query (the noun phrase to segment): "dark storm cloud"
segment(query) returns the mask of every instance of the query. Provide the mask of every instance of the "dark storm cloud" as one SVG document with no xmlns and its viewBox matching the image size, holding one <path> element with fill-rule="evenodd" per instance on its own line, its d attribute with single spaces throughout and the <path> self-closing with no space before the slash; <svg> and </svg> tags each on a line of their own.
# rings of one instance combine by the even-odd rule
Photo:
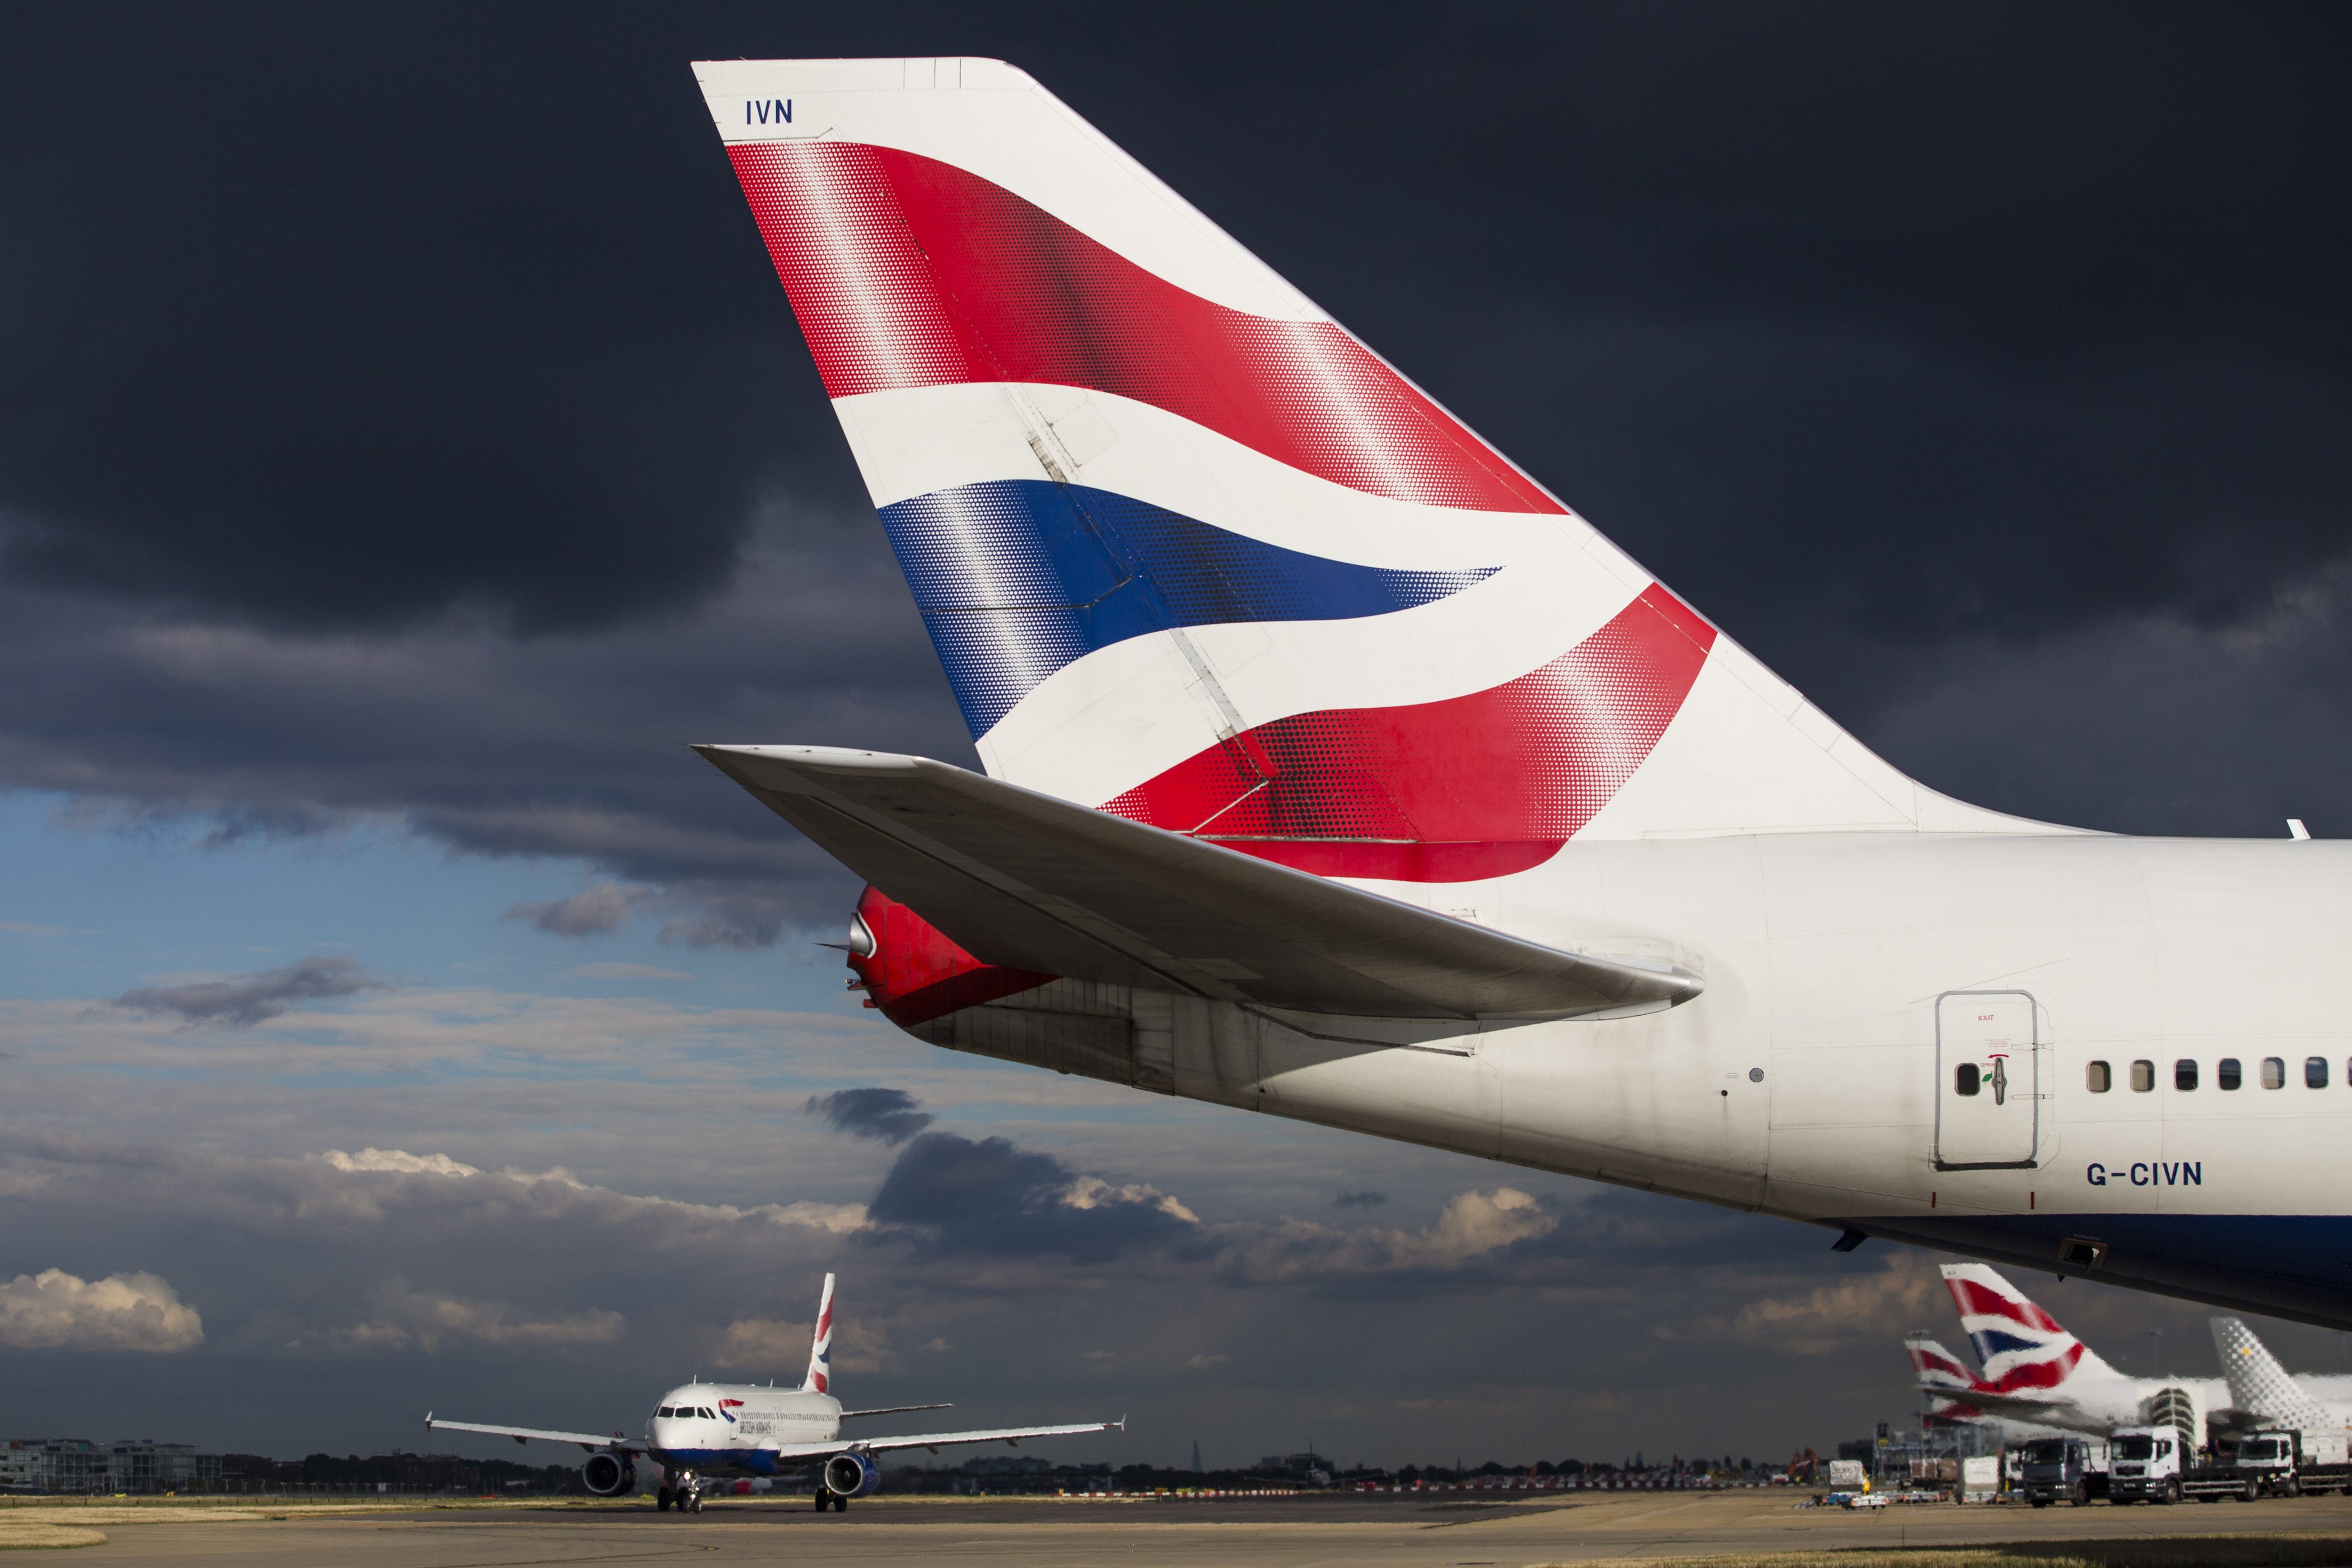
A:
<svg viewBox="0 0 2352 1568">
<path fill-rule="evenodd" d="M 937 1253 L 1010 1257 L 1058 1257 L 1083 1263 L 1100 1263 L 1127 1253 L 1212 1250 L 1199 1242 L 1199 1221 L 1174 1200 L 1149 1187 L 1117 1187 L 1081 1174 L 1052 1154 L 1021 1148 L 1003 1136 L 974 1140 L 950 1132 L 926 1131 L 906 1144 L 868 1208 L 878 1226 L 919 1232 Z"/>
<path fill-rule="evenodd" d="M 139 1012 L 176 1014 L 188 1023 L 214 1023 L 247 1028 L 284 1014 L 294 1003 L 338 998 L 387 988 L 387 982 L 364 973 L 350 957 L 330 955 L 306 957 L 290 964 L 232 979 L 132 989 L 117 998 L 115 1005 Z"/>
<path fill-rule="evenodd" d="M 832 742 L 969 758 L 955 715 L 685 67 L 698 56 L 975 51 L 1020 60 L 1831 710 L 1935 785 L 2042 816 L 2168 831 L 2267 831 L 2281 802 L 2352 823 L 2342 637 L 2272 629 L 2342 622 L 2352 499 L 2352 304 L 2337 279 L 2352 234 L 2352 15 L 2332 6 L 1626 5 L 1511 8 L 1086 10 L 872 5 L 820 14 L 768 7 L 54 7 L 17 16 L 0 63 L 0 784 L 65 792 L 92 822 L 197 817 L 223 842 L 392 819 L 463 851 L 585 860 L 676 941 L 744 945 L 835 918 L 848 879 L 678 747 L 691 739 Z M 617 915 L 593 888 L 538 900 L 520 917 L 591 935 Z M 116 112 L 87 113 L 94 58 Z"/>
<path fill-rule="evenodd" d="M 921 1110 L 914 1097 L 902 1090 L 876 1087 L 842 1090 L 820 1097 L 811 1097 L 804 1107 L 807 1113 L 819 1117 L 834 1129 L 856 1137 L 876 1140 L 894 1147 L 921 1133 L 935 1119 Z"/>
<path fill-rule="evenodd" d="M 583 936 L 608 934 L 621 928 L 655 890 L 628 887 L 610 882 L 599 882 L 562 899 L 520 903 L 506 910 L 508 918 L 528 921 L 540 929 L 559 935 Z"/>
</svg>

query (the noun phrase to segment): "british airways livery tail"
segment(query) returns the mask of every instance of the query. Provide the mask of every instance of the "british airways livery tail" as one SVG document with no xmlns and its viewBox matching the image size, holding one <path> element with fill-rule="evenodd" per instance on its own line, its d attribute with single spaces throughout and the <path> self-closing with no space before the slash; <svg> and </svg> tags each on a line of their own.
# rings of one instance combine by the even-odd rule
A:
<svg viewBox="0 0 2352 1568">
<path fill-rule="evenodd" d="M 940 1046 L 1832 1226 L 2329 1323 L 2350 1323 L 2337 1285 L 2352 1247 L 2343 1201 L 2291 1174 L 2340 1137 L 2352 1107 L 2352 1033 L 2324 977 L 2352 936 L 2352 868 L 2338 845 L 2139 840 L 2049 826 L 1951 801 L 1880 760 L 1486 440 L 1016 68 L 989 59 L 712 61 L 696 67 L 710 115 L 975 742 L 984 775 L 919 759 L 800 745 L 706 745 L 702 754 L 869 882 L 848 942 L 856 984 L 890 1020 Z"/>
</svg>

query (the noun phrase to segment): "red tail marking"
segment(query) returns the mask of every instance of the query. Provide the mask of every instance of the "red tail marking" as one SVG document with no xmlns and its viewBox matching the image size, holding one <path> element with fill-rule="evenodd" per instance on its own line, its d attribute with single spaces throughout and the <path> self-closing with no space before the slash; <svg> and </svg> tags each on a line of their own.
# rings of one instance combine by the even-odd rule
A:
<svg viewBox="0 0 2352 1568">
<path fill-rule="evenodd" d="M 985 964 L 907 907 L 869 886 L 858 900 L 857 911 L 874 938 L 877 951 L 870 956 L 851 956 L 850 964 L 867 989 L 869 1002 L 895 1024 L 906 1027 L 1046 984 L 1055 975 Z M 819 1338 L 831 1321 L 829 1302 Z"/>
<path fill-rule="evenodd" d="M 2038 1305 L 2021 1298 L 2006 1298 L 1990 1288 L 1961 1279 L 1948 1279 L 1948 1287 L 1961 1314 L 2000 1317 L 2042 1332 L 2063 1335 L 2067 1332 Z"/>
<path fill-rule="evenodd" d="M 1486 691 L 1421 705 L 1320 710 L 1274 721 L 1197 755 L 1106 804 L 1102 809 L 1319 874 L 1437 882 L 1499 876 L 1542 863 L 1596 815 L 1648 755 L 1685 700 L 1714 641 L 1714 628 L 1655 584 L 1582 644 L 1530 674 Z"/>
<path fill-rule="evenodd" d="M 734 145 L 730 155 L 829 394 L 836 397 L 881 389 L 985 382 L 1050 383 L 1099 390 L 1157 405 L 1305 471 L 1368 493 L 1437 506 L 1548 514 L 1563 509 L 1336 324 L 1259 318 L 1208 301 L 1161 279 L 992 183 L 949 164 L 905 152 L 853 143 L 801 142 Z"/>
</svg>

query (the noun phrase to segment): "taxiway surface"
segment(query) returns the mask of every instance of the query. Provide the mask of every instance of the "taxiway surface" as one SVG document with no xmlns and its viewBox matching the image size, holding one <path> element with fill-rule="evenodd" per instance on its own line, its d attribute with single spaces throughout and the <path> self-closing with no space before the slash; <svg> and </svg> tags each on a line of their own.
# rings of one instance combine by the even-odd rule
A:
<svg viewBox="0 0 2352 1568">
<path fill-rule="evenodd" d="M 2312 1498 L 2205 1506 L 2059 1509 L 1919 1505 L 1862 1512 L 1795 1508 L 1789 1491 L 1605 1495 L 1502 1503 L 1386 1496 L 1153 1502 L 864 1500 L 846 1514 L 816 1514 L 803 1502 L 718 1499 L 697 1517 L 655 1512 L 650 1507 L 530 1505 L 306 1515 L 222 1517 L 222 1510 L 146 1508 L 42 1510 L 43 1517 L 105 1530 L 106 1544 L 67 1552 L 11 1552 L 10 1568 L 37 1563 L 235 1564 L 266 1568 L 490 1568 L 494 1565 L 788 1562 L 817 1568 L 909 1561 L 948 1568 L 1077 1568 L 1115 1560 L 1156 1568 L 1296 1568 L 1344 1563 L 1391 1568 L 1465 1568 L 1742 1552 L 2164 1535 L 2324 1531 L 2352 1536 L 2352 1499 Z"/>
</svg>

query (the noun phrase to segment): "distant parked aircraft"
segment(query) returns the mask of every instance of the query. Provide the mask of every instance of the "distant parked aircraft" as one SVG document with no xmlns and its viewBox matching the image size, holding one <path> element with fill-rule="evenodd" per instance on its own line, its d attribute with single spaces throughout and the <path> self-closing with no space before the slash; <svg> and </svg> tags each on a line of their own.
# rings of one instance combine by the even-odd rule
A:
<svg viewBox="0 0 2352 1568">
<path fill-rule="evenodd" d="M 943 1447 L 1124 1430 L 1125 1421 L 845 1439 L 838 1432 L 843 1419 L 950 1407 L 932 1405 L 845 1411 L 831 1393 L 830 1353 L 835 1276 L 826 1274 L 806 1375 L 800 1388 L 781 1390 L 770 1385 L 692 1383 L 668 1391 L 647 1419 L 643 1439 L 449 1420 L 427 1415 L 426 1427 L 579 1445 L 592 1453 L 581 1470 L 584 1488 L 597 1496 L 616 1496 L 653 1484 L 658 1508 L 699 1511 L 706 1480 L 741 1477 L 769 1479 L 815 1468 L 814 1507 L 845 1511 L 850 1499 L 875 1491 L 881 1475 L 873 1455 L 919 1447 L 935 1451 Z M 649 1474 L 640 1476 L 638 1460 L 647 1460 Z"/>
<path fill-rule="evenodd" d="M 1932 1413 L 1958 1420 L 1982 1419 L 2096 1434 L 2134 1426 L 2175 1425 L 2192 1449 L 2202 1446 L 2209 1433 L 2290 1426 L 2305 1432 L 2311 1446 L 2328 1433 L 2339 1447 L 2352 1425 L 2352 1377 L 2315 1375 L 2299 1379 L 2289 1373 L 2240 1319 L 2215 1317 L 2211 1324 L 2225 1377 L 2126 1375 L 2105 1362 L 1998 1272 L 1981 1264 L 1944 1265 L 1942 1273 L 1983 1371 L 1978 1374 L 1930 1339 L 1914 1335 L 1906 1342 L 1919 1388 L 1936 1401 Z"/>
</svg>

